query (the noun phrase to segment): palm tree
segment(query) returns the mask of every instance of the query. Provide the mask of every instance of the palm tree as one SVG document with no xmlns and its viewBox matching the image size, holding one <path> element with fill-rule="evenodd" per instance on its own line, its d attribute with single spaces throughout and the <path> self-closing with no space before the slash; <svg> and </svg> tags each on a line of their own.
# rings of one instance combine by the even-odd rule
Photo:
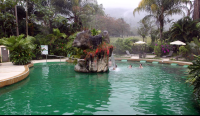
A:
<svg viewBox="0 0 200 116">
<path fill-rule="evenodd" d="M 150 29 L 150 28 L 147 22 L 143 20 L 141 20 L 140 22 L 139 20 L 140 27 L 138 29 L 138 33 L 141 37 L 142 36 L 144 42 L 144 37 L 145 39 L 147 35 Z"/>
<path fill-rule="evenodd" d="M 194 11 L 194 3 L 191 1 L 187 1 L 183 2 L 186 6 L 181 7 L 186 10 L 187 14 L 186 16 L 190 17 L 193 13 Z M 188 7 L 188 5 L 189 5 L 189 6 Z"/>
<path fill-rule="evenodd" d="M 200 18 L 200 14 L 199 10 L 200 6 L 200 1 L 198 0 L 194 0 L 194 9 L 193 18 L 194 20 L 198 20 Z"/>
<path fill-rule="evenodd" d="M 133 13 L 134 17 L 136 12 L 145 11 L 149 13 L 150 13 L 150 14 L 144 17 L 143 20 L 147 19 L 152 18 L 156 19 L 156 22 L 159 26 L 159 30 L 161 42 L 163 38 L 163 32 L 164 24 L 168 22 L 170 22 L 169 17 L 170 16 L 174 15 L 175 14 L 181 14 L 184 12 L 181 9 L 181 5 L 180 3 L 184 0 L 141 0 L 141 1 L 138 6 L 138 7 L 134 9 Z"/>
<path fill-rule="evenodd" d="M 170 41 L 176 40 L 176 39 L 180 40 L 184 42 L 189 42 L 194 40 L 191 38 L 199 36 L 200 30 L 198 26 L 197 28 L 197 23 L 198 23 L 197 21 L 193 21 L 192 18 L 188 17 L 183 17 L 185 18 L 179 19 L 176 23 L 175 21 L 170 29 L 171 34 L 170 35 Z"/>
</svg>

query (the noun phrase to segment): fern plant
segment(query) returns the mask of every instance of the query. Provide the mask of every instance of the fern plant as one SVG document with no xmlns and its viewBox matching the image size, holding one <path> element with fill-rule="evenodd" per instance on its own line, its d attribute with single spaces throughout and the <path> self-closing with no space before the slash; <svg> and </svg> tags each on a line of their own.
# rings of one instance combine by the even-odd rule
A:
<svg viewBox="0 0 200 116">
<path fill-rule="evenodd" d="M 189 83 L 194 86 L 194 87 L 193 91 L 198 98 L 200 98 L 200 56 L 198 56 L 194 55 L 194 56 L 196 59 L 192 62 L 193 64 L 188 67 L 189 71 L 189 75 L 186 81 L 188 83 Z"/>
<path fill-rule="evenodd" d="M 99 30 L 93 29 L 92 31 L 91 29 L 92 36 L 95 36 L 101 33 L 101 31 Z"/>
<path fill-rule="evenodd" d="M 33 41 L 36 39 L 33 37 L 29 36 L 25 38 L 24 39 L 24 34 L 22 34 L 18 36 L 10 36 L 10 38 L 2 38 L 1 40 L 2 44 L 6 46 L 10 51 L 10 58 L 12 63 L 16 65 L 23 65 L 27 64 L 31 62 L 32 58 L 33 57 L 35 56 L 32 51 L 35 49 L 35 44 L 34 46 Z"/>
</svg>

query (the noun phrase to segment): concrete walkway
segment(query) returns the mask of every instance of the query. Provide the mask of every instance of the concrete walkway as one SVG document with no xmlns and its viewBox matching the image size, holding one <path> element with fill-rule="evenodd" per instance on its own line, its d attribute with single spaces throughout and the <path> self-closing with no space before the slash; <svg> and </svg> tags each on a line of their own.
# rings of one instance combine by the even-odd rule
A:
<svg viewBox="0 0 200 116">
<path fill-rule="evenodd" d="M 4 63 L 0 63 L 0 81 L 5 79 L 8 78 L 21 74 L 25 69 L 24 65 L 13 65 L 12 62 L 8 62 Z"/>
<path fill-rule="evenodd" d="M 24 65 L 13 65 L 12 62 L 8 62 L 4 63 L 0 63 L 0 81 L 1 81 L 8 78 L 13 77 L 20 74 L 25 71 L 25 69 Z M 67 60 L 65 59 L 60 59 L 62 60 L 58 59 L 48 59 L 47 58 L 47 62 L 61 62 L 59 61 L 64 62 Z M 32 60 L 33 65 L 35 63 L 37 63 L 46 62 L 46 60 Z"/>
</svg>

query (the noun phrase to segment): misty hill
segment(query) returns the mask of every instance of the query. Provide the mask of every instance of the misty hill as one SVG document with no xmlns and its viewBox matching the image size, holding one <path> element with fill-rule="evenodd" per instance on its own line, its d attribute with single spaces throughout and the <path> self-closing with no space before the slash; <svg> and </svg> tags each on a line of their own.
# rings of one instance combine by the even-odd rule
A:
<svg viewBox="0 0 200 116">
<path fill-rule="evenodd" d="M 139 26 L 138 23 L 144 16 L 145 18 L 145 14 L 146 15 L 148 14 L 144 12 L 143 13 L 141 12 L 138 14 L 137 12 L 134 17 L 133 15 L 133 13 L 134 7 L 133 9 L 113 8 L 105 8 L 105 13 L 108 14 L 109 14 L 109 16 L 117 18 L 124 18 L 125 21 L 130 25 L 131 25 L 132 28 L 137 28 Z M 177 15 L 175 15 L 173 16 L 174 20 L 172 21 L 176 21 L 182 17 L 183 16 Z M 167 24 L 165 27 L 165 28 L 167 31 L 170 26 L 170 24 Z"/>
</svg>

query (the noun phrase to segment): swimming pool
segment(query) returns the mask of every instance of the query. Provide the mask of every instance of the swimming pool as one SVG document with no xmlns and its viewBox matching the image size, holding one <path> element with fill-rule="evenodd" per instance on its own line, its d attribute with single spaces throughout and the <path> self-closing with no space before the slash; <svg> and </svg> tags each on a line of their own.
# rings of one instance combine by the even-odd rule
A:
<svg viewBox="0 0 200 116">
<path fill-rule="evenodd" d="M 30 74 L 26 79 L 18 83 L 0 89 L 0 114 L 3 115 L 47 115 L 45 114 L 54 115 L 73 115 L 71 114 L 80 115 L 105 115 L 103 114 L 114 115 L 130 114 L 135 115 L 150 114 L 157 115 L 198 115 L 200 114 L 192 93 L 192 87 L 185 83 L 184 72 L 188 69 L 180 66 L 173 66 L 165 64 L 161 64 L 143 63 L 143 69 L 138 69 L 140 62 L 123 62 L 117 61 L 116 63 L 118 66 L 116 70 L 111 70 L 107 73 L 79 73 L 74 71 L 74 65 L 66 62 L 42 63 L 34 64 L 34 67 L 30 68 Z M 130 64 L 134 65 L 132 69 L 127 68 Z"/>
</svg>

